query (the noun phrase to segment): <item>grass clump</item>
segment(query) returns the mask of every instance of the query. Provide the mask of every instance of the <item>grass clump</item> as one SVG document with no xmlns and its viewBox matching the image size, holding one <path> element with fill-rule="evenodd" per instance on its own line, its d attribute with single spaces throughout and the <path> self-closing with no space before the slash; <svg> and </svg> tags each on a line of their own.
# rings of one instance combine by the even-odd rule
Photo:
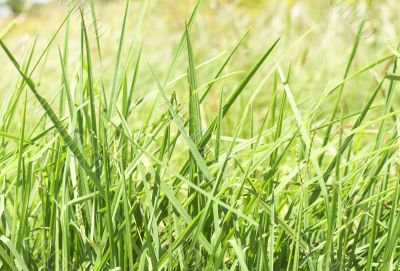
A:
<svg viewBox="0 0 400 271">
<path fill-rule="evenodd" d="M 2 185 L 0 200 L 0 261 L 2 270 L 351 270 L 397 270 L 400 265 L 399 166 L 398 162 L 399 136 L 398 110 L 395 101 L 398 79 L 396 51 L 389 53 L 360 68 L 353 67 L 361 43 L 362 23 L 351 48 L 342 79 L 322 92 L 310 104 L 294 87 L 294 67 L 284 59 L 310 32 L 303 35 L 282 53 L 280 37 L 272 38 L 260 55 L 246 71 L 227 71 L 233 59 L 239 58 L 247 33 L 229 51 L 203 63 L 198 63 L 194 25 L 201 6 L 199 1 L 184 25 L 181 37 L 167 69 L 163 74 L 153 65 L 145 63 L 139 35 L 146 12 L 147 0 L 143 5 L 134 30 L 130 26 L 130 1 L 126 1 L 114 68 L 107 66 L 98 24 L 90 24 L 89 19 L 96 20 L 95 4 L 91 2 L 89 14 L 79 6 L 71 6 L 68 14 L 43 50 L 38 51 L 35 40 L 21 61 L 12 51 L 2 35 L 0 46 L 19 76 L 2 104 L 0 115 L 0 174 Z M 363 91 L 362 107 L 341 108 L 345 88 L 373 70 L 384 66 L 385 70 L 375 76 Z M 52 100 L 40 82 L 40 66 L 45 65 L 50 49 L 58 50 L 57 75 L 51 83 L 58 91 Z M 72 62 L 70 42 L 79 39 L 78 61 Z M 79 37 L 71 34 L 70 29 L 76 23 L 71 14 L 79 14 L 80 26 Z M 176 69 L 183 66 L 186 72 L 177 76 Z M 259 100 L 262 95 L 269 96 L 261 106 Z M 142 91 L 156 85 L 153 92 Z M 64 40 L 57 46 L 60 35 Z"/>
</svg>

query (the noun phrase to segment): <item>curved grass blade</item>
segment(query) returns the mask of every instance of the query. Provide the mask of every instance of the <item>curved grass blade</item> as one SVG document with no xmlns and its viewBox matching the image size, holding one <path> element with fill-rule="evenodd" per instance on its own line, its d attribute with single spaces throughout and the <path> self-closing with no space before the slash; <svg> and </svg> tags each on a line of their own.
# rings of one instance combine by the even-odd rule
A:
<svg viewBox="0 0 400 271">
<path fill-rule="evenodd" d="M 68 133 L 65 128 L 48 103 L 38 92 L 32 79 L 22 72 L 16 60 L 12 54 L 5 45 L 1 39 L 0 41 L 0 45 L 6 53 L 7 55 L 31 90 L 34 95 L 41 105 L 50 119 L 53 123 L 57 130 L 60 135 L 77 160 L 84 170 L 93 181 L 97 188 L 100 192 L 103 197 L 104 195 L 104 190 L 102 186 L 98 177 L 94 173 L 89 165 L 85 159 L 83 153 L 79 148 L 77 144 L 71 137 Z"/>
</svg>

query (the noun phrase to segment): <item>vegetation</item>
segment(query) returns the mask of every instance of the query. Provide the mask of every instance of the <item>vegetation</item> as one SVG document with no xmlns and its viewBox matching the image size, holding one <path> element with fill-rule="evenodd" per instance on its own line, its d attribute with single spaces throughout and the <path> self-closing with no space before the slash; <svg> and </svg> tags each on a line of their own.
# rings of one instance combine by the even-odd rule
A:
<svg viewBox="0 0 400 271">
<path fill-rule="evenodd" d="M 247 31 L 224 53 L 206 57 L 204 45 L 216 40 L 201 40 L 198 25 L 203 3 L 199 1 L 182 25 L 178 43 L 164 71 L 165 59 L 156 54 L 159 67 L 145 57 L 147 43 L 141 39 L 150 1 L 141 2 L 133 17 L 131 3 L 127 0 L 121 14 L 122 26 L 110 61 L 110 43 L 104 42 L 102 21 L 93 0 L 86 5 L 71 4 L 66 15 L 45 46 L 39 46 L 39 39 L 33 39 L 23 57 L 14 52 L 11 37 L 14 23 L 3 29 L 0 38 L 2 51 L 15 72 L 12 87 L 6 88 L 0 111 L 0 261 L 2 270 L 358 270 L 400 270 L 399 108 L 396 99 L 400 76 L 397 70 L 399 53 L 396 43 L 386 43 L 382 50 L 371 49 L 365 53 L 364 19 L 357 27 L 357 32 L 329 59 L 328 66 L 337 64 L 332 59 L 343 58 L 344 66 L 333 66 L 331 75 L 324 70 L 322 59 L 310 60 L 318 51 L 301 46 L 311 35 L 331 37 L 321 29 L 295 32 L 295 39 L 286 38 L 292 28 L 284 30 L 282 37 L 267 35 L 267 43 L 256 43 Z M 382 42 L 376 34 L 373 46 L 381 46 Z M 166 44 L 152 44 L 161 51 Z M 359 61 L 360 50 L 367 62 Z M 73 32 L 78 20 L 80 24 L 78 32 Z M 321 86 L 310 85 L 320 80 Z"/>
<path fill-rule="evenodd" d="M 22 12 L 23 9 L 26 1 L 24 0 L 8 0 L 7 2 L 8 4 L 15 13 L 19 13 Z"/>
</svg>

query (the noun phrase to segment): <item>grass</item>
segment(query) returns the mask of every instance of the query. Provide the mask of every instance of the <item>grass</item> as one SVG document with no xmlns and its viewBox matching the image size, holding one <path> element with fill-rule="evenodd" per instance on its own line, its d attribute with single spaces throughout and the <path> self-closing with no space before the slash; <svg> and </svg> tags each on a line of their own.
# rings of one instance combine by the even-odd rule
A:
<svg viewBox="0 0 400 271">
<path fill-rule="evenodd" d="M 1 31 L 0 45 L 9 66 L 14 68 L 6 75 L 13 78 L 12 86 L 6 88 L 0 111 L 0 270 L 396 270 L 400 269 L 399 111 L 396 99 L 399 79 L 397 46 L 373 55 L 362 35 L 364 27 L 361 23 L 342 53 L 334 52 L 331 61 L 339 57 L 344 65 L 331 68 L 339 71 L 326 74 L 322 61 L 312 65 L 317 49 L 302 47 L 312 35 L 323 36 L 323 31 L 313 27 L 287 39 L 289 29 L 280 36 L 268 36 L 266 43 L 258 44 L 250 34 L 257 30 L 243 31 L 224 53 L 206 55 L 198 33 L 205 1 L 198 1 L 182 24 L 173 55 L 160 59 L 160 67 L 149 56 L 143 29 L 152 6 L 151 1 L 145 1 L 134 7 L 128 0 L 120 10 L 121 18 L 113 55 L 103 36 L 95 2 L 91 1 L 86 5 L 71 5 L 44 46 L 39 38 L 32 40 L 24 55 L 16 54 L 12 36 L 17 23 L 13 22 Z M 322 82 L 316 93 L 303 77 Z M 373 44 L 380 44 L 381 40 L 377 34 Z M 161 51 L 168 45 L 157 44 Z M 360 61 L 360 56 L 367 57 L 367 61 Z"/>
</svg>

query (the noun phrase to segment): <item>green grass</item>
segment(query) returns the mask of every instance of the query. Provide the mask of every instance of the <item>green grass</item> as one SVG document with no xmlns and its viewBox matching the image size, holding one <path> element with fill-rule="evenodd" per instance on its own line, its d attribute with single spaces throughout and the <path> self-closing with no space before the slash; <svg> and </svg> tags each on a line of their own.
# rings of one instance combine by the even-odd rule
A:
<svg viewBox="0 0 400 271">
<path fill-rule="evenodd" d="M 318 92 L 303 91 L 308 85 L 299 85 L 299 70 L 308 69 L 301 75 L 320 76 L 319 65 L 310 70 L 305 62 L 290 59 L 310 35 L 323 35 L 321 29 L 303 31 L 294 40 L 272 35 L 262 46 L 248 41 L 250 33 L 245 31 L 226 51 L 206 58 L 198 52 L 205 41 L 198 41 L 198 18 L 202 11 L 203 0 L 194 4 L 192 13 L 182 23 L 181 34 L 171 58 L 158 60 L 169 63 L 164 70 L 146 59 L 146 43 L 141 39 L 150 1 L 144 1 L 133 15 L 129 0 L 121 10 L 121 22 L 114 55 L 109 55 L 109 44 L 103 41 L 94 1 L 82 8 L 72 6 L 45 46 L 38 46 L 39 38 L 33 39 L 24 56 L 16 54 L 8 36 L 12 34 L 15 22 L 0 32 L 0 47 L 14 71 L 6 75 L 16 78 L 4 97 L 0 109 L 0 270 L 400 270 L 399 110 L 397 101 L 399 75 L 397 64 L 399 52 L 394 47 L 361 63 L 356 59 L 366 42 L 362 37 L 363 23 L 341 54 L 333 55 L 347 64 L 335 68 L 342 73 L 341 79 L 326 74 Z M 242 53 L 254 45 L 258 57 Z M 46 74 L 46 65 L 52 65 L 53 73 Z M 80 28 L 77 34 L 71 30 L 79 24 Z M 245 63 L 237 69 L 234 61 Z M 80 45 L 73 50 L 71 43 Z"/>
</svg>

